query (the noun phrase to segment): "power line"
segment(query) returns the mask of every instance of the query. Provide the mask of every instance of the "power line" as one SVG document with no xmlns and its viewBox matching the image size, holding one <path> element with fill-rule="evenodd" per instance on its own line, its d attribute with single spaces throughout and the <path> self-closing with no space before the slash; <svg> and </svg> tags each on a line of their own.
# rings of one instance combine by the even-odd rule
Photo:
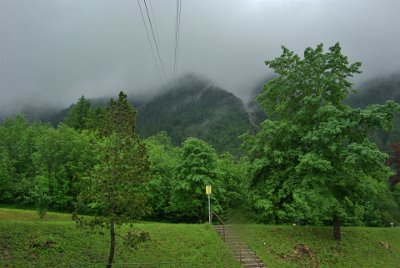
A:
<svg viewBox="0 0 400 268">
<path fill-rule="evenodd" d="M 176 11 L 175 31 L 175 45 L 174 64 L 174 80 L 176 80 L 178 65 L 179 47 L 179 37 L 180 33 L 181 17 L 181 0 L 177 0 Z"/>
<path fill-rule="evenodd" d="M 163 73 L 166 80 L 167 80 L 167 76 L 166 75 L 165 70 L 162 59 L 161 57 L 159 48 L 157 40 L 155 36 L 153 25 L 151 21 L 149 12 L 146 0 L 143 0 L 143 3 L 144 1 L 147 17 L 149 22 L 152 35 L 156 49 L 157 54 L 160 62 L 161 69 Z"/>
<path fill-rule="evenodd" d="M 160 39 L 159 40 L 158 30 L 155 17 L 154 15 L 153 8 L 151 1 L 152 0 L 147 0 L 149 1 L 151 16 L 154 23 L 155 31 L 158 43 Z"/>
<path fill-rule="evenodd" d="M 159 64 L 155 55 L 154 48 L 153 46 L 150 38 L 148 29 L 145 20 L 142 8 L 140 4 L 139 0 L 137 0 L 138 5 L 140 10 L 141 15 L 143 24 L 144 24 L 145 29 L 147 38 L 150 46 L 153 57 L 154 60 L 156 65 L 157 71 L 161 79 L 162 81 L 163 79 L 163 77 L 161 73 Z"/>
</svg>

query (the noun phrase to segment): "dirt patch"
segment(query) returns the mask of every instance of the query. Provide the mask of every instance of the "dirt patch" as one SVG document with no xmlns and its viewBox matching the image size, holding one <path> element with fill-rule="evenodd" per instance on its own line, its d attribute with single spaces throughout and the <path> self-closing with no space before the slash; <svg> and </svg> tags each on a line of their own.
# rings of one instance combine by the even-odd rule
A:
<svg viewBox="0 0 400 268">
<path fill-rule="evenodd" d="M 380 242 L 379 244 L 383 247 L 388 251 L 391 252 L 391 247 L 389 243 L 385 242 Z"/>
<path fill-rule="evenodd" d="M 8 261 L 12 258 L 10 253 L 10 249 L 9 248 L 3 247 L 1 250 L 0 260 L 2 261 L 6 261 L 4 262 Z"/>
<path fill-rule="evenodd" d="M 310 260 L 310 265 L 307 265 L 307 267 L 318 268 L 319 264 L 317 259 L 311 248 L 306 245 L 302 244 L 296 244 L 294 247 L 293 253 L 291 254 L 278 254 L 281 259 L 287 261 L 293 261 L 298 263 L 303 257 L 308 257 Z"/>
<path fill-rule="evenodd" d="M 303 244 L 296 244 L 294 248 L 294 253 L 297 258 L 300 258 L 306 255 L 310 258 L 312 267 L 314 268 L 318 268 L 319 266 L 318 260 L 317 259 L 311 248 Z"/>
</svg>

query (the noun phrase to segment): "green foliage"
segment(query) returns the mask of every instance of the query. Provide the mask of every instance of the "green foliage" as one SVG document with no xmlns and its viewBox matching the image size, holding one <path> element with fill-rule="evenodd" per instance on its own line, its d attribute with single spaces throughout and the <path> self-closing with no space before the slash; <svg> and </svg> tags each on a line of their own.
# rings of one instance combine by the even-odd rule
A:
<svg viewBox="0 0 400 268">
<path fill-rule="evenodd" d="M 0 149 L 2 161 L 1 168 L 1 175 L 0 180 L 4 182 L 0 186 L 0 191 L 5 194 L 0 196 L 0 201 L 7 204 L 18 203 L 22 204 L 26 202 L 29 190 L 32 188 L 33 183 L 31 178 L 34 177 L 35 170 L 34 170 L 31 157 L 33 147 L 32 145 L 36 136 L 40 135 L 41 127 L 35 124 L 30 127 L 25 117 L 18 116 L 13 119 L 6 119 L 0 127 Z"/>
<path fill-rule="evenodd" d="M 390 177 L 389 182 L 391 185 L 395 185 L 399 183 L 400 183 L 400 143 L 394 143 L 396 144 L 391 144 L 391 147 L 392 151 L 387 163 L 390 167 L 394 169 L 395 173 L 394 175 Z"/>
<path fill-rule="evenodd" d="M 108 236 L 103 234 L 88 232 L 84 229 L 77 229 L 70 220 L 70 215 L 48 212 L 44 220 L 39 220 L 34 211 L 4 209 L 0 208 L 0 266 L 19 267 L 104 267 L 107 261 L 106 257 L 109 245 Z M 115 241 L 123 246 L 117 248 L 115 254 L 115 267 L 131 266 L 164 267 L 228 267 L 237 268 L 241 267 L 224 243 L 208 225 L 171 224 L 159 223 L 135 223 L 132 227 L 136 230 L 137 238 L 149 234 L 151 239 L 139 244 L 135 243 L 136 249 L 124 246 L 124 239 L 118 236 Z M 128 225 L 123 225 L 117 230 L 123 238 L 132 230 Z"/>
<path fill-rule="evenodd" d="M 48 182 L 48 193 L 52 197 L 52 201 L 49 205 L 54 209 L 62 211 L 72 211 L 77 197 L 80 192 L 81 180 L 85 173 L 92 168 L 95 163 L 95 159 L 93 149 L 92 142 L 94 138 L 90 133 L 84 132 L 80 133 L 71 128 L 61 124 L 58 129 L 46 128 L 40 136 L 35 140 L 35 151 L 32 155 L 33 164 L 38 182 L 42 181 L 44 177 Z M 34 187 L 40 187 L 41 183 Z"/>
<path fill-rule="evenodd" d="M 96 130 L 100 131 L 104 127 L 105 121 L 105 108 L 100 106 L 92 107 L 91 102 L 82 95 L 78 100 L 76 104 L 73 105 L 69 108 L 68 113 L 63 122 L 67 125 L 75 129 L 80 131 L 85 130 Z"/>
<path fill-rule="evenodd" d="M 112 134 L 98 139 L 96 146 L 96 155 L 99 163 L 95 165 L 88 177 L 84 178 L 83 187 L 80 197 L 80 201 L 88 205 L 92 212 L 99 217 L 100 222 L 108 222 L 110 218 L 118 222 L 123 222 L 128 219 L 133 219 L 138 218 L 146 214 L 146 210 L 143 204 L 145 200 L 142 184 L 147 181 L 147 160 L 144 147 L 137 137 L 126 137 L 122 139 L 116 132 Z"/>
<path fill-rule="evenodd" d="M 375 77 L 363 83 L 360 92 L 350 95 L 348 99 L 345 100 L 346 103 L 353 107 L 363 108 L 372 104 L 383 104 L 389 100 L 393 100 L 399 103 L 400 101 L 400 77 L 399 72 L 388 76 Z M 380 149 L 388 153 L 391 151 L 390 145 L 393 143 L 397 143 L 400 139 L 400 114 L 396 112 L 393 122 L 393 127 L 390 131 L 380 130 L 375 130 L 368 133 L 371 140 L 378 144 Z"/>
<path fill-rule="evenodd" d="M 94 155 L 91 146 L 91 135 L 85 132 L 79 133 L 73 129 L 63 125 L 56 129 L 36 122 L 30 124 L 22 117 L 18 116 L 14 119 L 8 119 L 0 126 L 0 156 L 2 160 L 0 167 L 0 190 L 0 202 L 4 204 L 12 204 L 22 206 L 36 206 L 42 213 L 49 208 L 64 211 L 72 211 L 76 198 L 80 191 L 80 179 L 86 171 L 94 165 Z"/>
<path fill-rule="evenodd" d="M 178 148 L 173 146 L 171 140 L 165 132 L 161 132 L 146 139 L 145 142 L 146 148 L 149 156 L 150 168 L 149 172 L 151 177 L 151 179 L 146 186 L 148 205 L 153 209 L 149 219 L 161 221 L 164 220 L 173 221 L 174 217 L 169 208 L 172 199 L 173 187 L 175 185 L 176 179 L 175 165 L 177 164 L 179 155 Z"/>
<path fill-rule="evenodd" d="M 253 137 L 248 135 L 245 144 L 249 151 L 253 173 L 252 186 L 255 192 L 254 203 L 262 221 L 276 223 L 301 221 L 305 223 L 318 224 L 330 222 L 332 215 L 339 216 L 345 224 L 357 224 L 382 225 L 388 221 L 383 212 L 379 211 L 380 203 L 388 191 L 387 180 L 391 172 L 385 165 L 386 154 L 380 152 L 377 146 L 367 139 L 369 131 L 380 128 L 389 129 L 394 115 L 399 108 L 398 104 L 389 101 L 384 105 L 373 105 L 363 109 L 353 109 L 341 103 L 351 89 L 351 83 L 346 79 L 359 71 L 360 63 L 349 64 L 346 56 L 342 55 L 340 46 L 336 44 L 325 53 L 321 44 L 315 49 L 307 48 L 304 53 L 304 60 L 284 47 L 281 56 L 272 61 L 266 62 L 279 76 L 266 84 L 258 100 L 269 117 L 262 125 L 259 133 Z M 369 219 L 373 210 L 375 217 Z"/>
<path fill-rule="evenodd" d="M 219 212 L 221 208 L 216 197 L 223 191 L 220 178 L 218 178 L 217 167 L 217 157 L 215 149 L 202 140 L 195 138 L 189 138 L 183 143 L 176 169 L 177 178 L 174 187 L 174 194 L 171 207 L 175 214 L 177 220 L 188 222 L 205 222 L 207 211 L 207 198 L 205 194 L 205 186 L 209 184 L 213 186 L 212 202 L 214 211 Z"/>
<path fill-rule="evenodd" d="M 111 267 L 114 259 L 115 243 L 115 224 L 120 225 L 139 218 L 147 213 L 144 186 L 148 179 L 148 170 L 149 166 L 146 148 L 134 131 L 136 123 L 136 111 L 130 106 L 124 93 L 120 92 L 119 97 L 117 101 L 112 100 L 106 110 L 104 127 L 101 131 L 102 136 L 98 137 L 96 144 L 97 163 L 85 181 L 80 196 L 81 202 L 85 203 L 91 209 L 95 216 L 91 219 L 87 219 L 74 215 L 74 218 L 80 226 L 101 227 L 108 227 L 110 234 L 110 249 L 107 267 Z M 135 245 L 135 242 L 142 242 L 147 236 L 140 235 L 138 236 L 129 231 L 124 239 L 127 245 Z"/>
<path fill-rule="evenodd" d="M 246 221 L 252 218 L 250 199 L 251 193 L 249 186 L 249 175 L 248 177 L 249 164 L 248 159 L 244 157 L 238 160 L 237 160 L 229 153 L 221 154 L 217 159 L 217 163 L 218 173 L 217 177 L 220 185 L 216 194 L 215 198 L 221 207 L 220 217 L 234 221 Z"/>
<path fill-rule="evenodd" d="M 89 114 L 91 106 L 90 102 L 83 96 L 81 96 L 78 100 L 76 104 L 70 109 L 67 115 L 65 120 L 65 124 L 75 129 L 80 130 L 87 128 L 87 118 Z"/>
<path fill-rule="evenodd" d="M 9 155 L 8 151 L 4 147 L 0 147 L 0 199 L 1 197 L 0 202 L 5 203 L 12 203 L 14 198 L 13 193 L 13 186 L 14 188 L 13 181 L 13 177 L 15 173 L 13 165 L 12 160 Z"/>
<path fill-rule="evenodd" d="M 349 268 L 356 267 L 396 267 L 400 261 L 400 242 L 398 238 L 400 235 L 400 228 L 386 228 L 350 227 L 344 227 L 342 231 L 342 240 L 339 247 L 331 238 L 331 227 L 324 227 L 281 225 L 277 226 L 267 225 L 240 225 L 235 228 L 237 228 L 243 239 L 268 267 L 345 267 Z M 308 253 L 301 250 L 304 246 L 309 249 Z"/>
<path fill-rule="evenodd" d="M 239 146 L 241 141 L 237 138 L 248 130 L 254 128 L 250 121 L 242 101 L 232 94 L 207 82 L 192 76 L 187 76 L 180 81 L 176 86 L 151 100 L 139 108 L 138 125 L 138 133 L 143 137 L 148 137 L 162 131 L 166 131 L 171 138 L 174 145 L 178 146 L 189 137 L 195 137 L 204 140 L 215 148 L 219 152 L 230 152 L 236 155 L 240 154 Z"/>
<path fill-rule="evenodd" d="M 44 218 L 51 202 L 51 197 L 49 191 L 49 181 L 47 177 L 45 176 L 37 176 L 36 179 L 35 185 L 31 192 L 31 197 L 33 200 L 35 204 L 39 216 L 42 220 Z"/>
</svg>

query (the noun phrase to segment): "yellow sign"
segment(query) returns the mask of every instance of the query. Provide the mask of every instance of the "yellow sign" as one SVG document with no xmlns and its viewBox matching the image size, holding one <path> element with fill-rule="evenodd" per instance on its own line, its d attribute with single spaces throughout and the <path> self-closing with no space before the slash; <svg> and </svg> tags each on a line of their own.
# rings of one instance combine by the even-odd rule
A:
<svg viewBox="0 0 400 268">
<path fill-rule="evenodd" d="M 212 189 L 211 185 L 206 185 L 206 194 L 209 195 L 211 194 L 212 190 Z"/>
</svg>

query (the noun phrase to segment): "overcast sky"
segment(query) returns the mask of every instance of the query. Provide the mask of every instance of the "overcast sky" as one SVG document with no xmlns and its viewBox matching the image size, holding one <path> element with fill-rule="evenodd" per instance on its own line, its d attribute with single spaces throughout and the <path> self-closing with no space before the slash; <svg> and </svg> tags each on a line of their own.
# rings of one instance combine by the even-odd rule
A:
<svg viewBox="0 0 400 268">
<path fill-rule="evenodd" d="M 326 48 L 337 42 L 341 43 L 344 52 L 353 61 L 363 61 L 363 74 L 359 76 L 359 80 L 400 70 L 400 1 L 395 0 L 182 0 L 182 4 L 178 74 L 195 73 L 206 77 L 218 85 L 243 97 L 270 72 L 264 64 L 265 60 L 274 58 L 280 54 L 282 44 L 301 54 L 307 46 L 324 43 Z M 111 94 L 123 89 L 129 92 L 142 92 L 149 91 L 164 84 L 157 71 L 136 0 L 0 0 L 0 110 L 28 102 L 41 104 L 48 103 L 66 106 L 83 94 L 88 97 L 98 97 Z M 168 80 L 173 76 L 175 30 L 176 0 L 151 0 L 161 53 Z"/>
</svg>

